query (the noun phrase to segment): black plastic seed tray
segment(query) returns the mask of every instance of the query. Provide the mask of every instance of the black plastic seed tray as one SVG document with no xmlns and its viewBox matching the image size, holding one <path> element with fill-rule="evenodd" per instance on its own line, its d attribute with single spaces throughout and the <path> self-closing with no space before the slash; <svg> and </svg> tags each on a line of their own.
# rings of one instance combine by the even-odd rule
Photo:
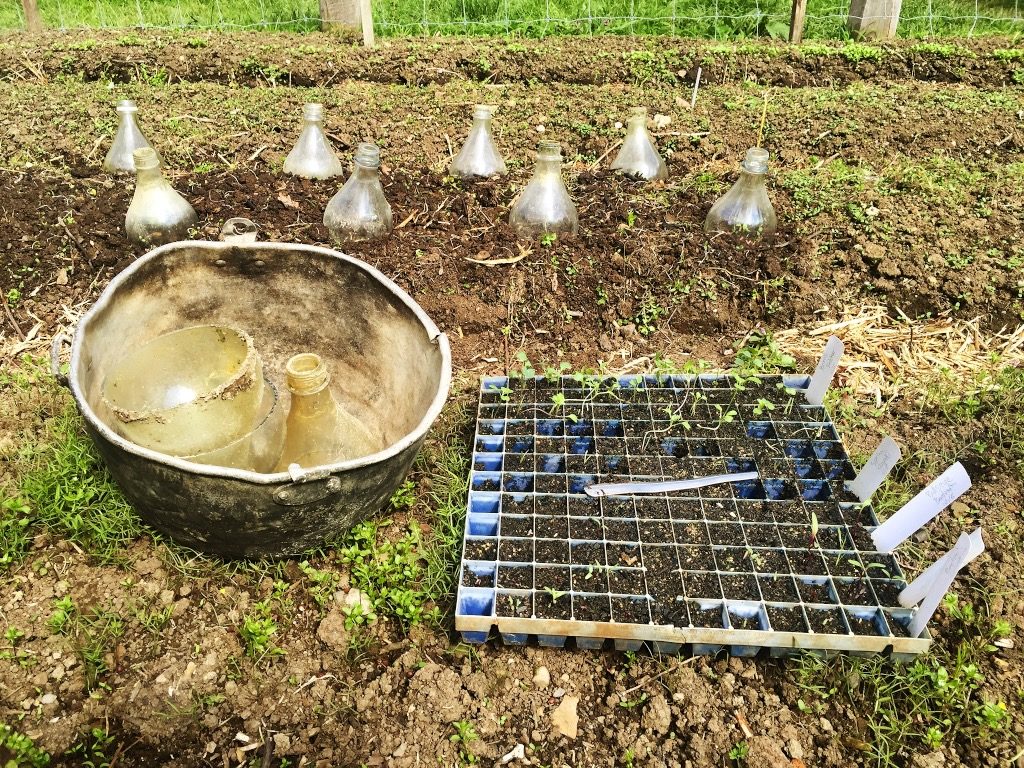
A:
<svg viewBox="0 0 1024 768">
<path fill-rule="evenodd" d="M 909 637 L 906 629 L 913 613 L 896 599 L 906 582 L 893 556 L 875 551 L 870 534 L 878 522 L 870 505 L 861 504 L 844 486 L 856 473 L 825 409 L 806 405 L 802 393 L 808 377 L 768 376 L 751 379 L 702 374 L 698 376 L 574 377 L 524 379 L 486 378 L 481 386 L 455 622 L 467 642 L 483 642 L 496 627 L 506 643 L 523 644 L 533 635 L 542 646 L 561 646 L 572 637 L 577 647 L 633 649 L 648 641 L 660 652 L 755 654 L 767 647 L 774 656 L 805 650 L 889 653 L 904 659 L 927 650 L 931 636 Z M 674 494 L 590 497 L 583 490 L 593 483 L 668 480 L 757 470 L 760 480 L 717 485 Z"/>
</svg>

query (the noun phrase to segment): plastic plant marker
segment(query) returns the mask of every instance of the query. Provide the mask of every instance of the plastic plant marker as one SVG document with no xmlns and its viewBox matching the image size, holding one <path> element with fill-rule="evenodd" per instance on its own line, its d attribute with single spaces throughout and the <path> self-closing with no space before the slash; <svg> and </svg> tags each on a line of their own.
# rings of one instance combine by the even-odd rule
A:
<svg viewBox="0 0 1024 768">
<path fill-rule="evenodd" d="M 927 586 L 927 592 L 919 609 L 910 623 L 909 632 L 912 637 L 918 636 L 923 630 L 959 572 L 963 567 L 984 550 L 984 545 L 981 541 L 981 528 L 973 534 L 962 533 L 954 547 L 936 563 L 935 569 L 929 576 L 930 582 Z M 976 545 L 980 542 L 980 549 Z"/>
<path fill-rule="evenodd" d="M 847 484 L 848 489 L 864 503 L 868 502 L 873 494 L 885 479 L 901 457 L 901 451 L 898 444 L 890 437 L 886 435 L 855 478 Z"/>
<path fill-rule="evenodd" d="M 971 487 L 971 480 L 963 466 L 958 461 L 950 467 L 892 516 L 872 532 L 871 536 L 878 550 L 884 553 L 892 552 L 907 538 L 931 520 Z"/>
<path fill-rule="evenodd" d="M 965 554 L 956 547 L 959 543 L 959 538 L 956 546 L 937 560 L 923 572 L 900 593 L 898 598 L 901 605 L 907 608 L 912 608 L 927 598 L 936 589 L 937 581 L 951 560 Z M 986 550 L 982 535 L 982 528 L 978 527 L 969 536 L 969 547 L 964 559 L 957 571 Z M 945 592 L 948 586 L 940 590 L 940 598 Z"/>
<path fill-rule="evenodd" d="M 760 477 L 757 472 L 715 475 L 688 479 L 659 482 L 642 483 L 595 484 L 587 486 L 584 490 L 589 496 L 598 497 L 613 495 L 625 495 L 665 493 L 700 488 L 725 483 L 731 483 L 752 480 L 756 480 Z"/>
<path fill-rule="evenodd" d="M 809 405 L 821 406 L 834 377 L 845 348 L 841 340 L 835 336 L 831 336 L 826 344 L 823 354 L 805 391 L 806 400 Z"/>
</svg>

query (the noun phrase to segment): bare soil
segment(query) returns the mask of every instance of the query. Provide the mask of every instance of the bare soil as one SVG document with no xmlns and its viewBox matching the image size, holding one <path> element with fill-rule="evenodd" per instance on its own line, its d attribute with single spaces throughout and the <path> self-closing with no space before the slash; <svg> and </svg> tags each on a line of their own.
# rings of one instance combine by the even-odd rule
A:
<svg viewBox="0 0 1024 768">
<path fill-rule="evenodd" d="M 208 238 L 232 215 L 255 219 L 265 240 L 329 243 L 321 212 L 338 185 L 290 179 L 279 173 L 305 100 L 324 101 L 339 151 L 371 137 L 384 149 L 383 181 L 398 227 L 389 241 L 350 249 L 407 289 L 452 340 L 459 387 L 432 444 L 467 436 L 475 377 L 512 368 L 519 348 L 535 361 L 589 366 L 663 354 L 729 365 L 731 344 L 755 327 L 772 330 L 838 317 L 843 307 L 876 301 L 911 318 L 940 314 L 979 318 L 986 331 L 1021 323 L 1022 124 L 1024 104 L 1014 61 L 992 55 L 1008 41 L 958 42 L 945 54 L 889 45 L 877 60 L 760 46 L 727 51 L 706 43 L 622 39 L 518 41 L 391 41 L 371 53 L 322 36 L 82 34 L 0 38 L 0 175 L 0 286 L 10 305 L 4 344 L 56 334 L 138 255 L 122 231 L 132 184 L 103 175 L 99 166 L 112 132 L 113 101 L 130 95 L 177 188 L 194 203 Z M 0 659 L 0 709 L 62 764 L 82 764 L 82 757 L 59 757 L 93 727 L 114 735 L 106 758 L 116 766 L 455 765 L 471 760 L 451 738 L 454 721 L 472 721 L 480 738 L 467 749 L 488 765 L 522 742 L 536 765 L 620 765 L 630 749 L 638 766 L 722 766 L 739 740 L 749 744 L 748 766 L 869 766 L 867 715 L 839 696 L 808 712 L 791 663 L 733 658 L 673 660 L 584 651 L 462 646 L 451 632 L 378 623 L 366 653 L 351 655 L 339 605 L 323 612 L 298 585 L 303 576 L 294 561 L 284 565 L 294 609 L 276 639 L 285 655 L 258 663 L 245 656 L 237 628 L 253 603 L 272 594 L 273 579 L 185 561 L 165 544 L 140 537 L 115 565 L 102 565 L 59 536 L 38 536 L 29 558 L 3 577 L 0 617 L 27 634 L 17 644 L 28 660 Z M 915 564 L 950 546 L 962 527 L 983 519 L 990 548 L 961 578 L 990 614 L 1024 631 L 1019 533 L 1022 487 L 1020 475 L 966 450 L 993 425 L 956 428 L 906 403 L 875 416 L 867 404 L 853 404 L 858 421 L 844 437 L 861 454 L 885 431 L 916 452 L 965 461 L 976 483 L 961 510 L 928 527 Z M 757 141 L 764 91 L 770 96 L 764 142 L 773 155 L 772 199 L 781 221 L 777 240 L 754 250 L 705 236 L 700 225 L 712 201 L 733 180 L 741 153 Z M 562 141 L 568 186 L 580 209 L 581 233 L 575 241 L 518 245 L 506 223 L 509 204 L 530 174 L 532 149 L 541 135 Z M 83 608 L 105 606 L 126 617 L 127 630 L 106 653 L 104 684 L 90 695 L 77 646 L 47 626 L 55 600 L 68 594 Z M 475 100 L 500 103 L 498 143 L 511 161 L 509 179 L 462 186 L 444 174 Z M 637 102 L 669 119 L 653 130 L 668 159 L 671 182 L 650 187 L 607 173 L 627 108 Z M 898 760 L 912 766 L 1003 766 L 1020 753 L 1023 726 L 1018 716 L 1008 728 L 977 741 L 907 746 Z M 52 411 L 4 392 L 0 455 L 11 460 Z M 1020 651 L 1008 648 L 986 657 L 982 695 L 1018 711 L 1022 680 Z M 573 740 L 553 730 L 550 714 L 565 696 L 579 697 L 580 733 Z M 168 625 L 153 633 L 133 617 L 138 608 L 169 610 Z M 951 644 L 963 626 L 941 612 L 932 630 Z M 431 480 L 427 466 L 414 476 L 422 519 Z M 699 64 L 705 87 L 691 112 L 689 85 Z M 912 462 L 900 476 L 918 488 L 930 477 Z M 551 672 L 548 689 L 531 684 L 540 664 Z M 474 261 L 519 256 L 515 265 L 487 266 Z"/>
</svg>

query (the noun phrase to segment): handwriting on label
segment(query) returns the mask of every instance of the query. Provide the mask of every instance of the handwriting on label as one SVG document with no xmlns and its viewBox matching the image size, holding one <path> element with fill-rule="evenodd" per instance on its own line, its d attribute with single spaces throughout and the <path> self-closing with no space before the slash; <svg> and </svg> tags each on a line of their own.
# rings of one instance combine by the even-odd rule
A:
<svg viewBox="0 0 1024 768">
<path fill-rule="evenodd" d="M 866 503 L 881 484 L 901 457 L 901 451 L 898 445 L 892 438 L 887 436 L 881 442 L 854 480 L 848 484 L 849 490 L 857 496 L 861 502 Z"/>
<path fill-rule="evenodd" d="M 898 546 L 908 537 L 927 523 L 949 504 L 971 487 L 971 480 L 963 466 L 957 461 L 902 508 L 872 532 L 872 538 L 878 550 L 882 552 L 890 552 Z"/>
</svg>

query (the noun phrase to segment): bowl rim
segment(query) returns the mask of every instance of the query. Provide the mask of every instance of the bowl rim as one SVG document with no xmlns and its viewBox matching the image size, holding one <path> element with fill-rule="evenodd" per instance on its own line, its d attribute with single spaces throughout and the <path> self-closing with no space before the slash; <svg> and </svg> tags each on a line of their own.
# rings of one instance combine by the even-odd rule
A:
<svg viewBox="0 0 1024 768">
<path fill-rule="evenodd" d="M 83 315 L 74 331 L 68 380 L 69 386 L 79 411 L 90 427 L 109 443 L 126 452 L 147 460 L 206 477 L 238 480 L 259 485 L 273 485 L 310 482 L 382 462 L 403 452 L 423 439 L 439 415 L 449 395 L 452 378 L 452 366 L 450 344 L 446 334 L 440 331 L 418 303 L 393 281 L 376 268 L 359 259 L 327 247 L 297 243 L 259 242 L 241 244 L 227 242 L 190 240 L 170 243 L 157 247 L 140 257 L 111 280 L 91 308 Z M 272 473 L 258 473 L 254 471 L 200 464 L 136 445 L 119 435 L 98 417 L 86 399 L 79 382 L 79 371 L 81 367 L 82 341 L 95 317 L 108 307 L 118 290 L 147 265 L 171 252 L 185 249 L 205 251 L 212 253 L 241 250 L 252 251 L 298 251 L 313 253 L 343 261 L 364 272 L 384 286 L 416 316 L 432 344 L 436 344 L 441 357 L 440 379 L 433 399 L 417 426 L 397 441 L 378 452 L 351 460 Z"/>
</svg>

